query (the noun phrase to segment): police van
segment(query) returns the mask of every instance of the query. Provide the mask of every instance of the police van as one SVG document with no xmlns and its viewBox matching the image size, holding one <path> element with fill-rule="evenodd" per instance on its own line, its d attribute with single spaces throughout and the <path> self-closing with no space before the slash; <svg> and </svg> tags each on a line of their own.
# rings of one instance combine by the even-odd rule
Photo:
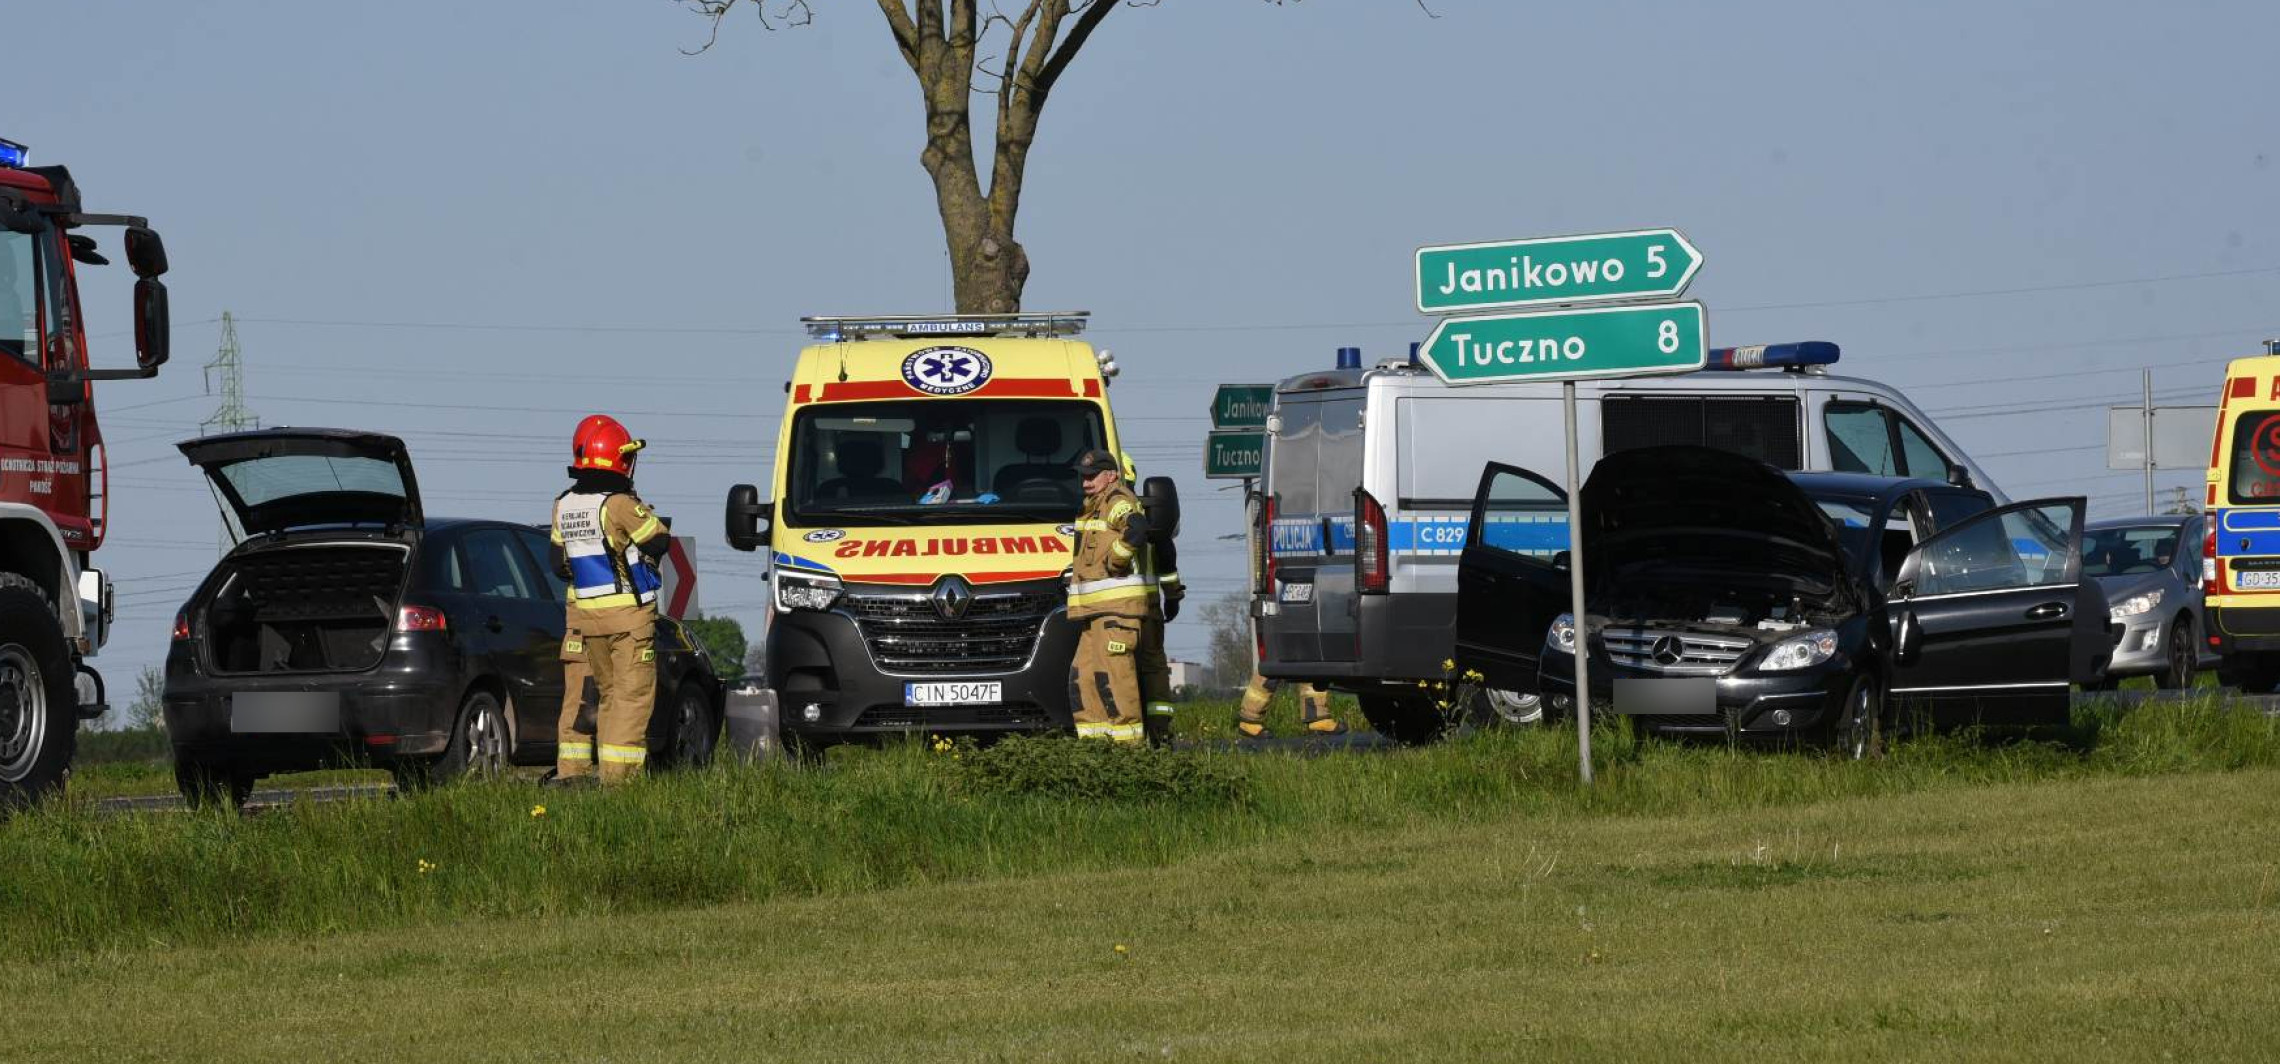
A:
<svg viewBox="0 0 2280 1064">
<path fill-rule="evenodd" d="M 1071 563 L 1083 491 L 1072 461 L 1086 449 L 1120 447 L 1106 389 L 1117 370 L 1113 358 L 1081 341 L 1083 313 L 1028 313 L 937 318 L 891 316 L 804 318 L 810 336 L 787 383 L 770 494 L 748 484 L 731 488 L 726 508 L 727 539 L 734 549 L 767 551 L 770 611 L 764 639 L 769 703 L 786 752 L 806 756 L 832 744 L 898 733 L 951 734 L 1066 728 L 1076 629 L 1066 620 L 1062 576 Z M 1163 504 L 1171 482 L 1158 478 L 1142 488 L 1152 506 Z M 731 703 L 730 738 L 740 745 L 740 703 Z"/>
<path fill-rule="evenodd" d="M 1358 349 L 1345 348 L 1336 369 L 1287 378 L 1275 389 L 1260 496 L 1254 501 L 1252 610 L 1262 675 L 1326 684 L 1359 695 L 1363 712 L 1380 732 L 1405 740 L 1438 734 L 1442 718 L 1422 684 L 1449 680 L 1458 569 L 1472 499 L 1486 462 L 1538 469 L 1565 468 L 1565 434 L 1560 385 L 1545 382 L 1449 387 L 1412 359 L 1363 368 Z M 1682 376 L 1579 382 L 1577 427 L 1584 474 L 1602 454 L 1668 443 L 1709 446 L 1758 458 L 1786 470 L 1845 471 L 1930 478 L 1972 485 L 2004 498 L 1984 472 L 1915 405 L 1889 385 L 1829 373 L 1841 354 L 1835 344 L 1819 341 L 1713 350 L 1707 370 Z M 1499 530 L 1520 550 L 1554 556 L 1568 545 L 1564 513 Z M 1536 701 L 1528 692 L 1477 691 L 1466 709 L 1524 721 L 1537 716 Z"/>
</svg>

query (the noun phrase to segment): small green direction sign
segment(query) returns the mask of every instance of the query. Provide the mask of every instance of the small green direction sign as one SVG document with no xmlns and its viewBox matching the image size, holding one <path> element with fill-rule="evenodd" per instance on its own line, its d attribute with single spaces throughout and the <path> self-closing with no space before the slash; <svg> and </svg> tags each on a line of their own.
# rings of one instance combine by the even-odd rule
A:
<svg viewBox="0 0 2280 1064">
<path fill-rule="evenodd" d="M 1639 231 L 1423 247 L 1416 252 L 1417 308 L 1425 314 L 1444 314 L 1498 308 L 1633 299 L 1668 299 L 1681 295 L 1703 263 L 1703 256 L 1676 229 L 1667 227 Z"/>
<path fill-rule="evenodd" d="M 1443 380 L 1453 385 L 1529 380 L 1554 381 L 1686 372 L 1703 368 L 1707 355 L 1704 305 L 1697 302 L 1575 309 L 1527 314 L 1484 315 L 1441 320 L 1420 350 L 1420 359 Z"/>
<path fill-rule="evenodd" d="M 1273 397 L 1273 384 L 1219 384 L 1211 406 L 1213 429 L 1255 429 L 1264 427 Z"/>
<path fill-rule="evenodd" d="M 1265 449 L 1265 433 L 1263 428 L 1254 430 L 1216 430 L 1208 433 L 1205 457 L 1205 474 L 1206 478 L 1229 479 L 1254 478 L 1261 476 Z"/>
</svg>

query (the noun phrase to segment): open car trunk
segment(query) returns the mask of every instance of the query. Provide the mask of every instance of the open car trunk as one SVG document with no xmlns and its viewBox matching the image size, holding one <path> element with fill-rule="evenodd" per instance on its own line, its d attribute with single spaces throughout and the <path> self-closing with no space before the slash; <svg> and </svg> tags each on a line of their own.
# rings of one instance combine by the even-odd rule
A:
<svg viewBox="0 0 2280 1064">
<path fill-rule="evenodd" d="M 193 612 L 201 618 L 209 669 L 218 675 L 364 671 L 377 665 L 384 653 L 407 574 L 409 552 L 403 545 L 388 543 L 321 543 L 289 545 L 246 552 L 223 561 L 213 595 Z"/>
</svg>

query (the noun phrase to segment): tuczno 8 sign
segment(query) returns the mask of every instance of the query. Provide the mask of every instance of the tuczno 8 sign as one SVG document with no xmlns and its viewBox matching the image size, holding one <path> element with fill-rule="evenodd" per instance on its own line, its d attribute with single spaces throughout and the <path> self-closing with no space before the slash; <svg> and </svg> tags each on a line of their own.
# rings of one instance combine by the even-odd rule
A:
<svg viewBox="0 0 2280 1064">
<path fill-rule="evenodd" d="M 1688 371 L 1703 367 L 1707 353 L 1703 306 L 1695 302 L 1583 309 L 1532 314 L 1494 315 L 1447 319 L 1440 323 L 1420 349 L 1420 360 L 1449 384 L 1489 383 L 1521 379 L 1579 379 Z"/>
</svg>

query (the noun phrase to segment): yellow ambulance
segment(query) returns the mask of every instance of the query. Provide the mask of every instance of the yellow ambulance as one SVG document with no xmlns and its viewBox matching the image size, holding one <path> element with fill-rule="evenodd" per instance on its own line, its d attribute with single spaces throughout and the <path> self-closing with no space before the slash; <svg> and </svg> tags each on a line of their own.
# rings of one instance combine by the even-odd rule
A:
<svg viewBox="0 0 2280 1064">
<path fill-rule="evenodd" d="M 788 753 L 807 758 L 829 745 L 909 732 L 949 735 L 1068 727 L 1070 670 L 1077 637 L 1064 612 L 1063 574 L 1071 563 L 1083 489 L 1072 463 L 1086 449 L 1120 450 L 1107 392 L 1115 361 L 1079 339 L 1087 318 L 1081 312 L 939 317 L 823 317 L 803 319 L 811 341 L 800 353 L 788 383 L 769 496 L 750 484 L 730 489 L 726 538 L 736 550 L 767 550 L 771 606 L 765 639 L 765 681 L 774 696 L 780 737 Z"/>
<path fill-rule="evenodd" d="M 2203 554 L 2204 615 L 2208 648 L 2221 655 L 2220 674 L 2225 683 L 2258 694 L 2280 685 L 2280 356 L 2233 359 L 2228 366 L 2208 472 L 2205 505 L 2208 532 Z"/>
</svg>

